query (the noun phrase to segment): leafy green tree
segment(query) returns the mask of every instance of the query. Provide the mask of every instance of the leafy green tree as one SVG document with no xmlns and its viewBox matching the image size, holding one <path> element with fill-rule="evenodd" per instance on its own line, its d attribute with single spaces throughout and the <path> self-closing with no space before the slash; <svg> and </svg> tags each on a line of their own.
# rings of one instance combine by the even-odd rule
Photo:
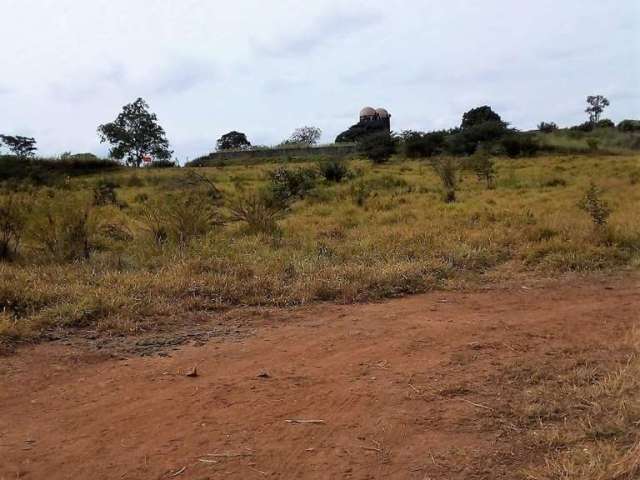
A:
<svg viewBox="0 0 640 480">
<path fill-rule="evenodd" d="M 589 116 L 590 123 L 595 124 L 599 121 L 601 115 L 605 108 L 609 106 L 610 104 L 609 100 L 605 97 L 601 95 L 597 95 L 593 96 L 588 96 L 586 100 L 588 107 L 584 110 Z"/>
<path fill-rule="evenodd" d="M 163 160 L 170 159 L 173 152 L 169 148 L 169 144 L 164 129 L 158 124 L 156 115 L 149 112 L 147 104 L 141 97 L 134 102 L 125 106 L 114 122 L 101 125 L 97 129 L 102 143 L 107 142 L 111 144 L 110 157 L 120 160 L 125 159 L 126 163 L 133 166 L 140 167 L 145 157 L 150 156 L 157 160 Z"/>
<path fill-rule="evenodd" d="M 236 131 L 231 131 L 226 134 L 222 135 L 217 141 L 217 150 L 236 150 L 245 149 L 251 147 L 251 144 L 244 133 Z"/>
<path fill-rule="evenodd" d="M 461 125 L 461 129 L 465 129 L 477 126 L 486 122 L 495 122 L 500 123 L 506 126 L 499 115 L 492 110 L 490 106 L 486 106 L 477 107 L 470 110 L 463 114 Z"/>
<path fill-rule="evenodd" d="M 392 155 L 396 153 L 397 145 L 397 138 L 392 134 L 385 131 L 384 131 L 368 135 L 359 140 L 358 145 L 358 151 L 364 155 L 375 163 L 386 163 Z"/>
<path fill-rule="evenodd" d="M 36 140 L 31 137 L 18 136 L 0 135 L 0 142 L 5 144 L 7 148 L 18 157 L 23 159 L 26 158 L 33 157 L 37 149 L 36 146 Z"/>
</svg>

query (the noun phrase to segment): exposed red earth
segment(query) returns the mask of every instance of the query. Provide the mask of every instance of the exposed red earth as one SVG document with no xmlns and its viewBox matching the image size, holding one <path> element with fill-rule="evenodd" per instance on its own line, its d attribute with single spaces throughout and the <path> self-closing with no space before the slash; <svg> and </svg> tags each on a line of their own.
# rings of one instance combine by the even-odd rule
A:
<svg viewBox="0 0 640 480">
<path fill-rule="evenodd" d="M 18 349 L 15 354 L 0 358 L 0 479 L 299 479 L 444 479 L 517 478 L 521 469 L 544 461 L 542 454 L 528 447 L 526 432 L 509 426 L 508 413 L 511 398 L 520 391 L 516 373 L 566 363 L 577 357 L 603 361 L 616 354 L 615 344 L 640 315 L 640 283 L 637 276 L 626 275 L 528 286 L 519 285 L 471 292 L 437 292 L 363 305 L 318 305 L 290 310 L 270 310 L 241 324 L 239 335 L 181 346 L 162 355 L 116 357 L 76 343 L 50 342 Z M 197 376 L 184 375 L 196 367 Z"/>
</svg>

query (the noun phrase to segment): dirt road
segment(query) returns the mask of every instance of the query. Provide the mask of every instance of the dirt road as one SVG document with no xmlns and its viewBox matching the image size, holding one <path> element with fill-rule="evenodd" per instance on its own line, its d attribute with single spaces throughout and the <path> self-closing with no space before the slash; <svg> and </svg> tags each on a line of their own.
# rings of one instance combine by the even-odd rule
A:
<svg viewBox="0 0 640 480">
<path fill-rule="evenodd" d="M 521 467 L 543 461 L 538 452 L 527 448 L 526 432 L 507 426 L 502 414 L 519 388 L 517 376 L 585 354 L 595 361 L 615 354 L 615 342 L 632 323 L 638 321 L 640 285 L 637 277 L 626 276 L 525 288 L 521 286 L 470 293 L 438 292 L 374 304 L 341 306 L 323 305 L 272 313 L 252 323 L 251 334 L 226 341 L 209 341 L 200 346 L 186 345 L 166 356 L 112 358 L 81 348 L 50 343 L 21 349 L 13 356 L 0 358 L 0 479 L 306 479 L 441 479 L 516 478 Z M 198 377 L 188 377 L 183 374 L 196 365 Z"/>
</svg>

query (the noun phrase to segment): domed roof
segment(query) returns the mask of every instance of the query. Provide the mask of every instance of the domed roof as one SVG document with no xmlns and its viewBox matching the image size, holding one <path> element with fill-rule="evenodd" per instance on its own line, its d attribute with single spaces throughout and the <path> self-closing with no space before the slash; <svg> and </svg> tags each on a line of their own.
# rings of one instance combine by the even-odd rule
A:
<svg viewBox="0 0 640 480">
<path fill-rule="evenodd" d="M 360 112 L 360 117 L 373 116 L 377 115 L 376 114 L 376 111 L 371 107 L 364 107 Z"/>
<path fill-rule="evenodd" d="M 379 108 L 374 111 L 382 118 L 386 118 L 390 117 L 390 115 L 388 111 L 386 109 L 382 108 Z"/>
</svg>

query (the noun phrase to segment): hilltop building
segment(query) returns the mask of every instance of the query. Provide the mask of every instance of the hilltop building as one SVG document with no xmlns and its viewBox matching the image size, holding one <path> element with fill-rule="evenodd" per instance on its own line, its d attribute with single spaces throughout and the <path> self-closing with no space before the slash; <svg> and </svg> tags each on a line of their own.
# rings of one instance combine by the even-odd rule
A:
<svg viewBox="0 0 640 480">
<path fill-rule="evenodd" d="M 371 107 L 365 107 L 360 111 L 359 118 L 359 122 L 337 136 L 335 141 L 336 143 L 355 142 L 360 138 L 369 134 L 381 131 L 391 132 L 391 128 L 390 123 L 391 115 L 386 109 L 382 108 L 375 109 Z"/>
</svg>

